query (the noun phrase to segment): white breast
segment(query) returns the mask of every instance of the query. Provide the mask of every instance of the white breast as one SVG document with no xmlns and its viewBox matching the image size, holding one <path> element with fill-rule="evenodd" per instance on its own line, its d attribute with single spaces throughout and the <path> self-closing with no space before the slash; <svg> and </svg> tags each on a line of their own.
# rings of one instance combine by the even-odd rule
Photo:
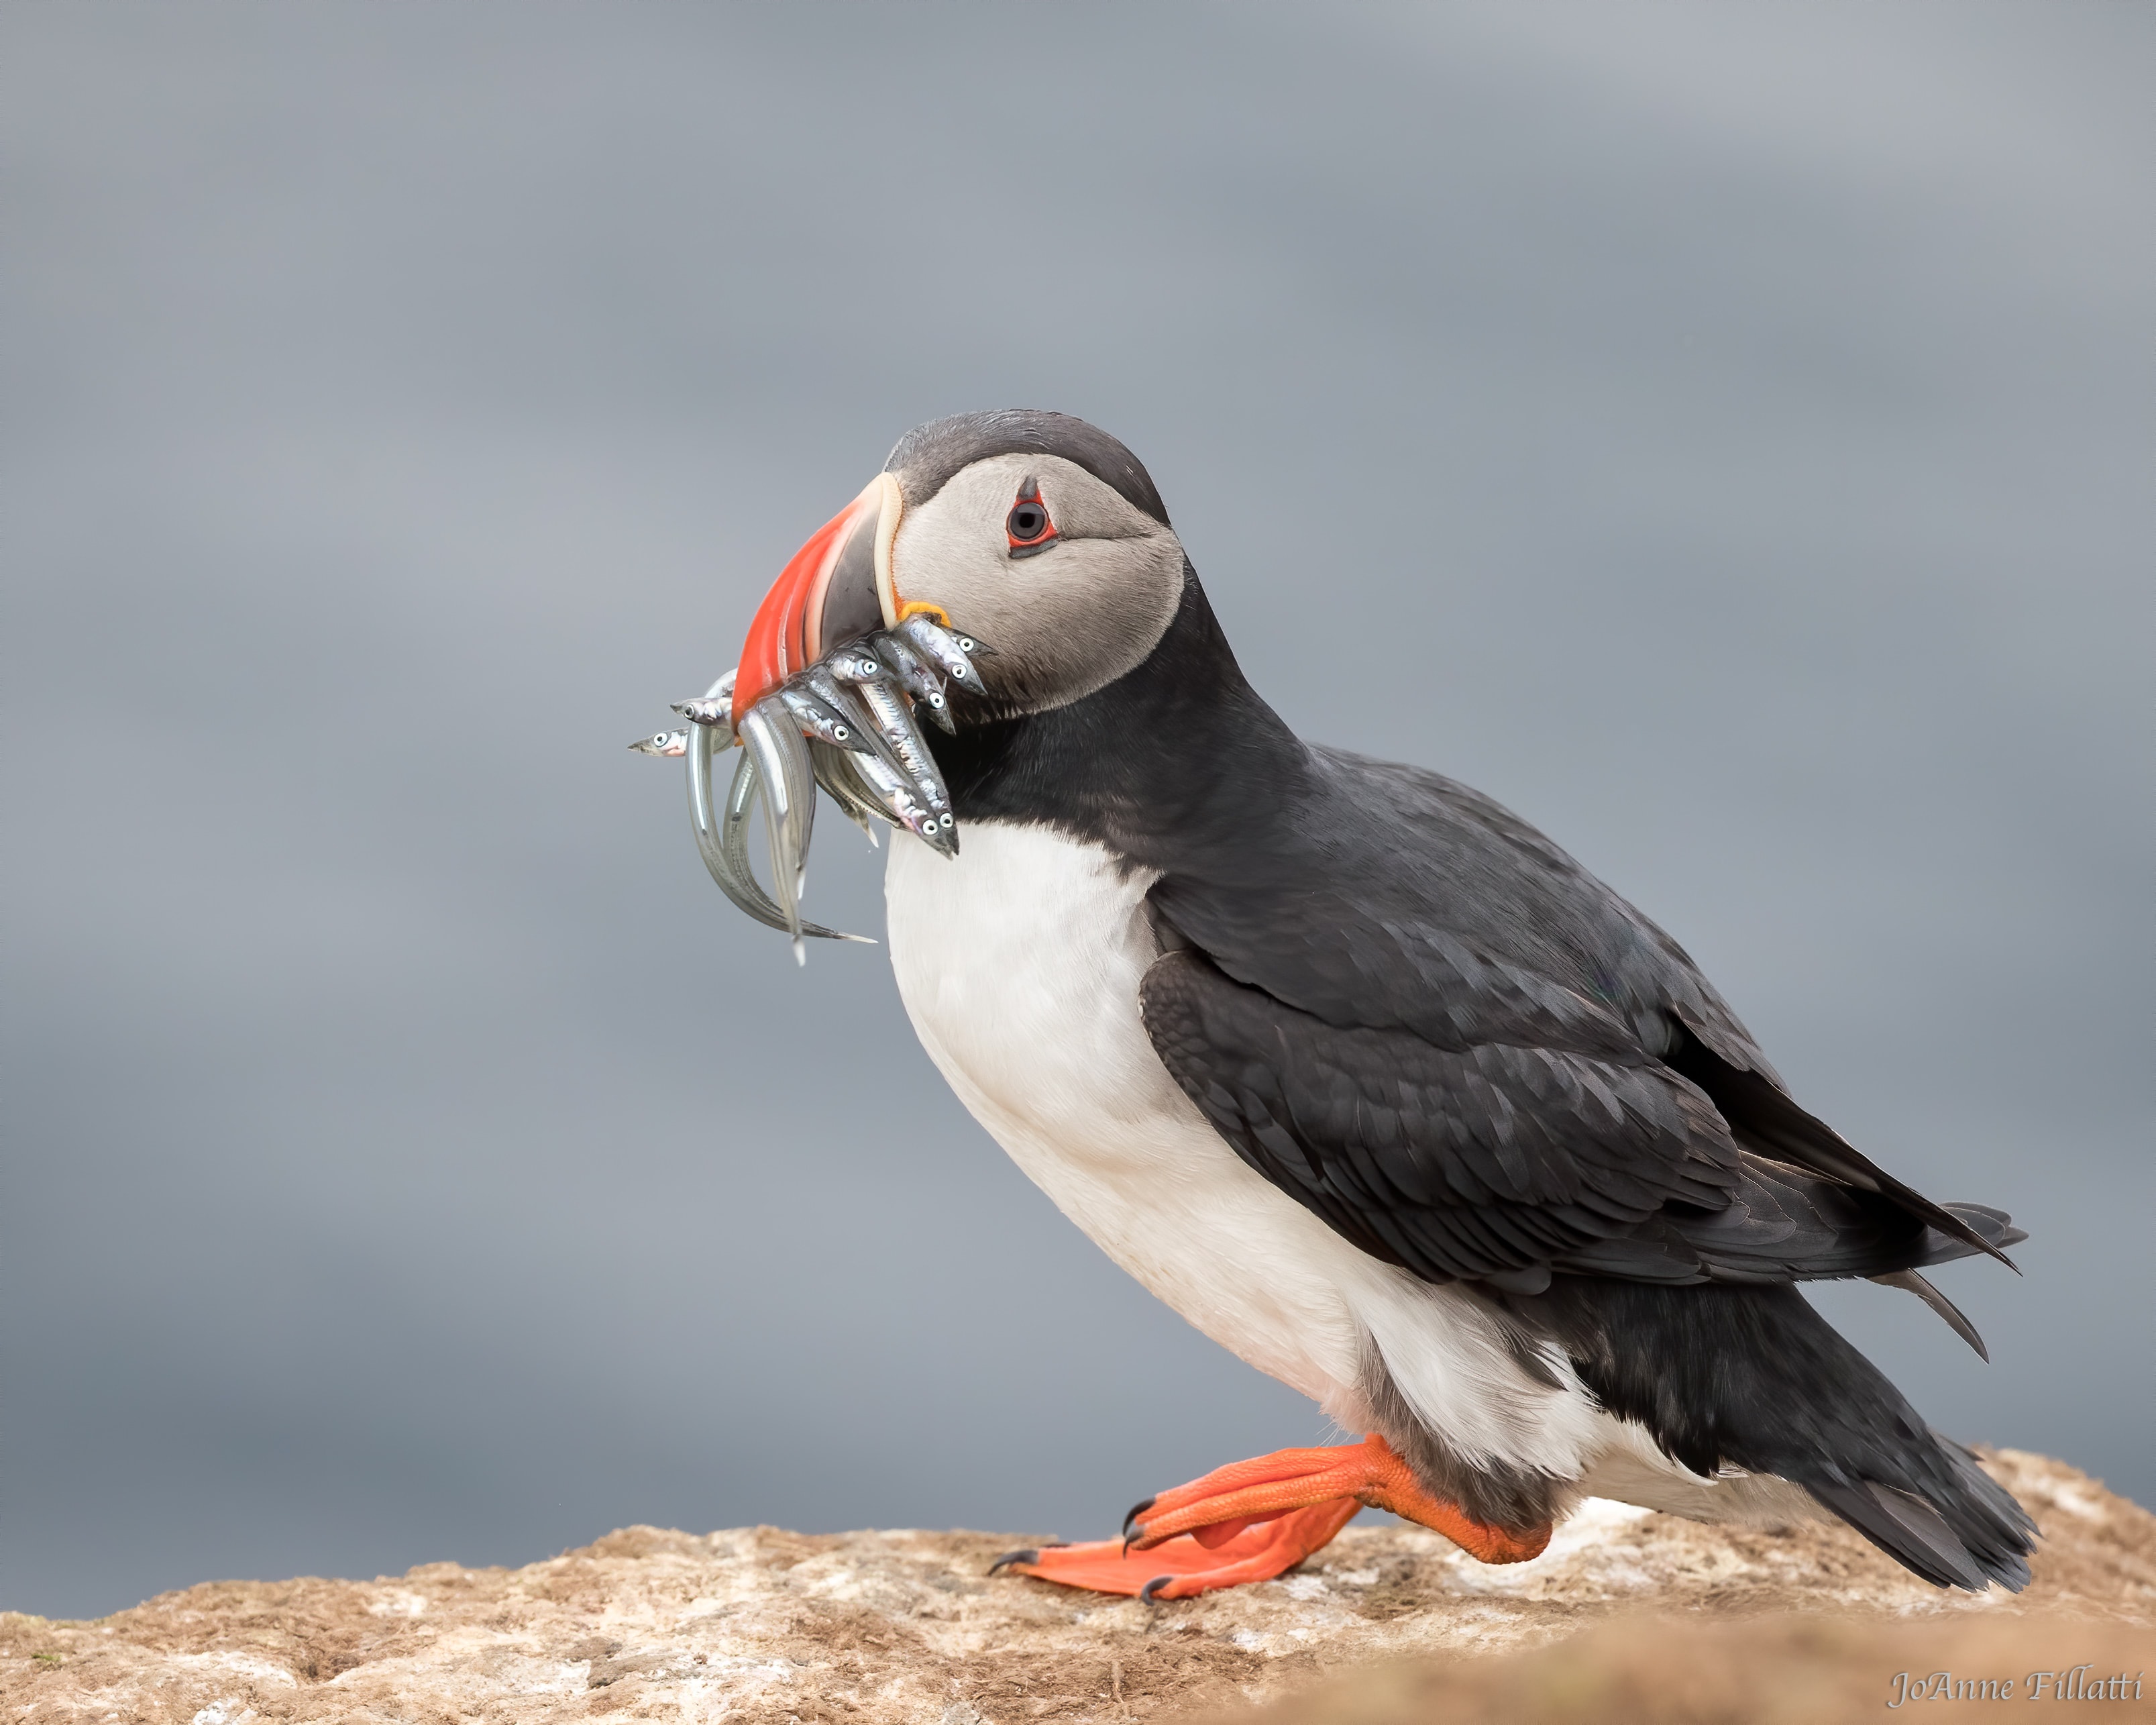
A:
<svg viewBox="0 0 2156 1725">
<path fill-rule="evenodd" d="M 962 855 L 947 862 L 919 844 L 894 843 L 886 880 L 891 952 L 901 995 L 921 1041 L 962 1101 L 1033 1180 L 1115 1260 L 1214 1340 L 1322 1402 L 1335 1402 L 1354 1384 L 1358 1334 L 1343 1301 L 1322 1276 L 1298 1275 L 1294 1267 L 1322 1251 L 1330 1231 L 1242 1165 L 1174 1084 L 1145 1034 L 1138 1012 L 1138 982 L 1157 952 L 1141 904 L 1151 877 L 1122 874 L 1107 852 L 1041 828 L 977 822 L 965 828 Z"/>
<path fill-rule="evenodd" d="M 1580 1393 L 1548 1390 L 1521 1371 L 1481 1302 L 1455 1290 L 1431 1286 L 1363 1254 L 1240 1162 L 1173 1081 L 1142 1029 L 1137 986 L 1158 952 L 1142 903 L 1152 876 L 1123 871 L 1110 852 L 1042 827 L 976 822 L 965 827 L 962 855 L 949 861 L 901 837 L 891 848 L 886 886 L 891 953 L 901 995 L 921 1043 L 959 1097 L 1026 1173 L 1111 1258 L 1214 1340 L 1317 1400 L 1343 1425 L 1364 1430 L 1356 1385 L 1363 1349 L 1373 1341 L 1416 1413 L 1466 1458 L 1497 1456 L 1571 1477 L 1604 1441 L 1601 1420 Z"/>
</svg>

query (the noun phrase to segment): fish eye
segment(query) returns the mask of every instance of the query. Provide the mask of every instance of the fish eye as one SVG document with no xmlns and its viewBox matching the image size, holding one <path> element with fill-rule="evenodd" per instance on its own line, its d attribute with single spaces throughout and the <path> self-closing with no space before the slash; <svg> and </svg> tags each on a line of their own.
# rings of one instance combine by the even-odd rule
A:
<svg viewBox="0 0 2156 1725">
<path fill-rule="evenodd" d="M 971 637 L 959 636 L 957 644 L 963 653 L 970 654 L 976 650 L 976 644 Z"/>
<path fill-rule="evenodd" d="M 834 724 L 832 728 L 832 733 L 834 739 L 839 741 L 844 741 L 850 734 L 848 727 L 843 724 Z"/>
</svg>

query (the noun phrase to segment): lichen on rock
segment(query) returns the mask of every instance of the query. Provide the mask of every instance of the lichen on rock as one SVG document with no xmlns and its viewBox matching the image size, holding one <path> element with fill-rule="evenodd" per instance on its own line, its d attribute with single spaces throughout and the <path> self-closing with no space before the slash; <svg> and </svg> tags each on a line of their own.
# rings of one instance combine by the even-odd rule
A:
<svg viewBox="0 0 2156 1725">
<path fill-rule="evenodd" d="M 1605 1503 L 1590 1503 L 1533 1563 L 1499 1569 L 1477 1565 L 1436 1534 L 1410 1527 L 1352 1527 L 1308 1565 L 1276 1582 L 1153 1606 L 986 1573 L 990 1560 L 1027 1536 L 904 1531 L 808 1536 L 763 1527 L 699 1535 L 638 1527 L 517 1570 L 431 1564 L 374 1580 L 208 1583 L 89 1624 L 0 1615 L 0 1703 L 8 1721 L 126 1721 L 152 1725 L 255 1725 L 255 1722 L 485 1720 L 494 1725 L 583 1717 L 1012 1725 L 1025 1720 L 1140 1720 L 1324 1690 L 1327 1676 L 1388 1661 L 1495 1656 L 1573 1635 L 1644 1609 L 1704 1620 L 1793 1614 L 1946 1623 L 2038 1613 L 2143 1634 L 2156 1619 L 2156 1518 L 2062 1463 L 2005 1450 L 1986 1462 L 2032 1511 L 2046 1536 L 2024 1595 L 1943 1594 L 1907 1574 L 1846 1529 L 1822 1523 L 1770 1532 L 1719 1529 Z"/>
</svg>

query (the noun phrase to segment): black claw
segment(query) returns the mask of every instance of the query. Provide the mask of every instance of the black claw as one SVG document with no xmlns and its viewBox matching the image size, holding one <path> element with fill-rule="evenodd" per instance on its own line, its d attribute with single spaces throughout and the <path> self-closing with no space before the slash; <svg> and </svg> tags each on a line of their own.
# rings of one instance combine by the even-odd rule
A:
<svg viewBox="0 0 2156 1725">
<path fill-rule="evenodd" d="M 1141 1589 L 1137 1596 L 1142 1604 L 1154 1604 L 1156 1591 L 1170 1584 L 1175 1578 L 1171 1575 L 1163 1574 L 1152 1579 Z"/>
<path fill-rule="evenodd" d="M 1150 1496 L 1132 1507 L 1123 1519 L 1122 1528 L 1126 1539 L 1139 1536 L 1133 1533 L 1133 1524 L 1138 1517 L 1151 1508 L 1158 1501 L 1157 1496 Z"/>
<path fill-rule="evenodd" d="M 993 1561 L 987 1574 L 993 1576 L 1006 1566 L 1017 1563 L 1031 1564 L 1037 1563 L 1040 1554 L 1039 1548 L 1022 1548 L 1004 1553 Z"/>
</svg>

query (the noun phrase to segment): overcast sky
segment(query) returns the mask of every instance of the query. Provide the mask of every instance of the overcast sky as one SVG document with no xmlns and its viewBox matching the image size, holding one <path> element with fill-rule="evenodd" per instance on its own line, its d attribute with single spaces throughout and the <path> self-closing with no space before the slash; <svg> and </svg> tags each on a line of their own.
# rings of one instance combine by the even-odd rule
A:
<svg viewBox="0 0 2156 1725">
<path fill-rule="evenodd" d="M 916 421 L 979 406 L 1060 408 L 1117 433 L 1148 463 L 1252 679 L 1303 734 L 1453 773 L 1535 821 L 1687 944 L 1812 1108 L 1928 1194 L 2003 1204 L 2032 1230 L 2020 1279 L 1983 1262 L 1941 1273 L 1992 1343 L 1988 1368 L 1907 1297 L 1859 1284 L 1823 1303 L 1946 1430 L 2056 1453 L 2151 1501 L 2149 485 L 2156 441 L 2156 13 L 2112 4 L 864 7 L 228 4 L 0 8 L 7 900 L 0 1608 L 89 1615 L 204 1579 L 529 1561 L 626 1524 L 959 1525 L 1093 1537 L 1144 1492 L 1326 1430 L 1315 1409 L 1186 1329 L 1060 1219 L 949 1096 L 910 1034 L 880 948 L 818 949 L 806 973 L 712 889 L 690 842 L 679 769 L 624 751 L 730 662 L 767 582 Z M 812 912 L 876 931 L 879 870 L 850 828 L 819 833 Z"/>
</svg>

